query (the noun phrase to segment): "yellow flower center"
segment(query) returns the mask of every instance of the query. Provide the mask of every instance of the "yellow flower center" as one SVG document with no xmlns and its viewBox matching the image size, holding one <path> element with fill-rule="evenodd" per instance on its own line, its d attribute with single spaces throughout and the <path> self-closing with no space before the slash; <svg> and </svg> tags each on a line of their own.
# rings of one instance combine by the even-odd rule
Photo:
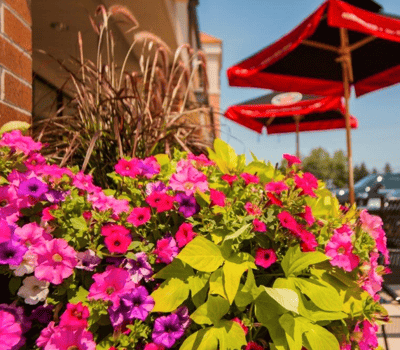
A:
<svg viewBox="0 0 400 350">
<path fill-rule="evenodd" d="M 53 261 L 57 262 L 61 262 L 63 260 L 62 256 L 57 253 L 52 256 Z"/>
</svg>

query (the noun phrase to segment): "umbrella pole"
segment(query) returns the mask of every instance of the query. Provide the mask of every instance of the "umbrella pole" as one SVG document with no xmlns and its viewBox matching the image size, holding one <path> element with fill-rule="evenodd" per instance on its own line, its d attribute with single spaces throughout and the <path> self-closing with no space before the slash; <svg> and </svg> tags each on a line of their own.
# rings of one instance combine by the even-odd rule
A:
<svg viewBox="0 0 400 350">
<path fill-rule="evenodd" d="M 354 181 L 352 155 L 351 138 L 351 134 L 350 115 L 349 110 L 350 88 L 350 82 L 352 80 L 351 57 L 347 30 L 344 28 L 340 28 L 341 46 L 342 55 L 340 59 L 342 67 L 342 73 L 344 90 L 345 106 L 345 113 L 346 135 L 347 146 L 348 166 L 349 192 L 349 197 L 350 203 L 352 206 L 355 202 Z"/>
<path fill-rule="evenodd" d="M 296 115 L 294 117 L 296 128 L 296 157 L 300 159 L 299 141 L 299 124 L 301 117 L 302 116 Z"/>
</svg>

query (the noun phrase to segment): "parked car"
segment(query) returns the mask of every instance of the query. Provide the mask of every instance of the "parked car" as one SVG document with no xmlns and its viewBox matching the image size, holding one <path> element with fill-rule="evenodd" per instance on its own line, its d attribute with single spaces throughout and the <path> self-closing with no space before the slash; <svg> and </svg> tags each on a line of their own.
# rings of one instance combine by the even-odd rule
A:
<svg viewBox="0 0 400 350">
<path fill-rule="evenodd" d="M 400 203 L 400 173 L 389 173 L 387 174 L 371 174 L 358 181 L 354 186 L 356 203 L 358 208 L 366 208 L 370 211 L 377 210 L 387 206 L 392 203 L 398 202 Z M 333 192 L 336 196 L 341 204 L 349 203 L 349 192 L 347 188 L 333 190 Z"/>
</svg>

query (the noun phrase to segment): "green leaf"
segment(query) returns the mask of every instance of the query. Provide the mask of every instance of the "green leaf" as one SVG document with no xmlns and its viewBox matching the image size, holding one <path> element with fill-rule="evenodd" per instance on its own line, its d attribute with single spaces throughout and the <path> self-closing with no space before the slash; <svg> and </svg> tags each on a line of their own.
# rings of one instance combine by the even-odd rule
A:
<svg viewBox="0 0 400 350">
<path fill-rule="evenodd" d="M 240 237 L 251 225 L 252 224 L 247 224 L 245 225 L 235 232 L 226 236 L 225 237 L 224 241 L 231 240 Z"/>
<path fill-rule="evenodd" d="M 207 296 L 208 288 L 208 284 L 210 276 L 211 275 L 207 274 L 199 272 L 196 276 L 191 276 L 188 278 L 188 282 L 191 293 L 191 299 L 195 306 L 198 307 L 203 304 Z"/>
<path fill-rule="evenodd" d="M 88 304 L 88 302 L 87 297 L 89 293 L 86 289 L 81 286 L 80 286 L 74 297 L 69 299 L 69 303 L 76 304 L 80 302 L 81 302 L 84 304 Z"/>
<path fill-rule="evenodd" d="M 269 182 L 273 178 L 275 173 L 275 169 L 273 165 L 270 163 L 266 164 L 263 162 L 256 160 L 255 160 L 251 162 L 244 168 L 243 172 L 249 173 L 252 174 L 257 174 L 263 184 L 264 183 Z"/>
<path fill-rule="evenodd" d="M 295 317 L 293 317 L 290 313 L 286 313 L 279 318 L 279 323 L 284 330 L 285 330 L 285 334 L 287 342 L 289 346 L 290 350 L 301 350 L 302 346 L 302 335 L 303 331 L 301 325 L 297 322 Z"/>
<path fill-rule="evenodd" d="M 339 294 L 333 287 L 326 283 L 311 279 L 293 278 L 295 284 L 300 290 L 304 294 L 319 308 L 323 310 L 333 312 L 337 312 L 341 311 L 343 306 L 342 301 Z"/>
<path fill-rule="evenodd" d="M 248 268 L 248 262 L 237 262 L 233 260 L 228 260 L 224 262 L 223 269 L 223 282 L 226 295 L 230 304 L 232 304 L 235 298 L 237 292 L 239 288 L 240 282 L 241 277 Z"/>
<path fill-rule="evenodd" d="M 312 323 L 308 321 L 304 318 L 299 318 L 299 321 L 303 322 L 304 336 L 306 340 L 306 346 L 308 350 L 319 350 L 323 349 L 326 350 L 339 350 L 340 346 L 338 341 L 334 335 L 330 332 L 324 328 L 318 325 Z"/>
<path fill-rule="evenodd" d="M 188 298 L 189 294 L 189 288 L 188 284 L 177 278 L 173 278 L 163 282 L 151 295 L 155 301 L 155 305 L 152 312 L 172 312 L 178 307 Z"/>
<path fill-rule="evenodd" d="M 206 324 L 210 325 L 213 324 L 217 324 L 224 315 L 228 312 L 230 307 L 229 302 L 220 296 L 215 296 L 209 295 L 208 300 L 202 305 L 190 316 L 192 320 L 198 324 Z"/>
<path fill-rule="evenodd" d="M 245 334 L 242 328 L 237 323 L 232 321 L 222 320 L 218 325 L 214 327 L 216 333 L 219 340 L 219 350 L 235 350 L 240 349 L 247 344 Z"/>
<path fill-rule="evenodd" d="M 192 334 L 187 338 L 185 340 L 181 346 L 180 350 L 218 350 L 218 341 L 217 334 L 214 327 L 210 327 L 208 328 L 202 329 Z"/>
<path fill-rule="evenodd" d="M 177 279 L 185 280 L 189 277 L 194 275 L 194 271 L 193 270 L 190 266 L 178 259 L 174 259 L 171 263 L 158 272 L 154 277 L 155 278 L 165 279 L 172 278 L 179 278 Z"/>
<path fill-rule="evenodd" d="M 209 154 L 209 158 L 215 162 L 220 170 L 224 173 L 231 173 L 236 171 L 238 167 L 238 157 L 235 152 L 233 148 L 226 143 L 220 139 L 215 139 L 214 144 L 214 148 L 215 152 L 208 149 Z M 240 158 L 239 163 L 242 163 L 242 160 Z"/>
<path fill-rule="evenodd" d="M 294 275 L 295 276 L 299 274 L 304 270 L 308 268 L 309 266 L 330 259 L 326 255 L 320 252 L 308 252 L 304 253 L 300 251 L 299 244 L 294 247 L 290 247 L 287 252 L 285 256 L 282 260 L 282 267 L 285 273 L 286 277 Z"/>
<path fill-rule="evenodd" d="M 247 275 L 247 279 L 245 285 L 238 291 L 236 296 L 235 299 L 235 304 L 240 308 L 242 308 L 246 306 L 258 298 L 258 297 L 262 291 L 262 287 L 257 287 L 255 280 L 254 275 L 251 269 L 249 269 Z"/>
<path fill-rule="evenodd" d="M 12 277 L 9 282 L 9 283 L 8 287 L 11 294 L 13 295 L 17 292 L 21 285 L 21 278 L 16 277 Z"/>
<path fill-rule="evenodd" d="M 297 293 L 292 290 L 284 288 L 269 288 L 264 286 L 264 289 L 267 294 L 281 306 L 287 310 L 296 313 L 298 313 L 299 300 Z"/>
<path fill-rule="evenodd" d="M 70 219 L 70 220 L 72 227 L 80 231 L 86 231 L 87 229 L 87 224 L 85 219 L 81 216 L 79 217 L 75 217 Z"/>
<path fill-rule="evenodd" d="M 189 242 L 177 257 L 179 259 L 186 263 L 195 269 L 205 272 L 212 272 L 218 269 L 224 261 L 220 249 L 215 244 L 208 240 L 200 236 L 196 236 L 191 242 Z"/>
<path fill-rule="evenodd" d="M 209 294 L 216 294 L 221 296 L 226 299 L 228 299 L 228 298 L 225 291 L 223 281 L 223 272 L 222 267 L 211 274 L 210 281 L 210 285 Z"/>
<path fill-rule="evenodd" d="M 4 134 L 2 133 L 10 132 L 14 130 L 20 130 L 23 132 L 27 131 L 31 126 L 29 123 L 21 121 L 12 121 L 5 123 L 0 129 L 0 135 Z"/>
<path fill-rule="evenodd" d="M 211 204 L 210 195 L 208 195 L 202 192 L 197 189 L 195 193 L 196 202 L 202 207 L 207 207 Z"/>
</svg>

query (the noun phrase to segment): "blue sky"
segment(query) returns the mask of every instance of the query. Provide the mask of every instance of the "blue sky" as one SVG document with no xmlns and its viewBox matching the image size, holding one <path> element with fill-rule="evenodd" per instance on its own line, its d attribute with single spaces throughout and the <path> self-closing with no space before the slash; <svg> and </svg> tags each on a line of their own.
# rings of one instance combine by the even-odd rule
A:
<svg viewBox="0 0 400 350">
<path fill-rule="evenodd" d="M 198 12 L 200 30 L 217 37 L 223 40 L 223 65 L 221 73 L 221 109 L 222 113 L 231 105 L 268 93 L 270 90 L 229 87 L 226 75 L 227 68 L 274 42 L 290 31 L 315 10 L 323 2 L 320 0 L 199 0 Z M 364 161 L 370 170 L 374 167 L 381 171 L 388 161 L 396 172 L 400 172 L 400 84 L 370 93 L 359 98 L 351 98 L 350 111 L 359 121 L 358 129 L 352 131 L 353 164 L 357 165 Z M 283 153 L 295 153 L 295 134 L 273 135 L 260 135 L 233 122 L 221 117 L 222 131 L 222 138 L 230 144 L 239 154 L 246 153 L 247 159 L 250 160 L 250 150 L 258 157 L 275 163 L 280 161 Z M 346 138 L 345 129 L 336 131 L 310 132 L 300 134 L 300 149 L 302 156 L 308 155 L 313 148 L 324 147 L 331 155 L 338 149 L 346 150 Z M 385 12 L 400 15 L 400 0 L 379 0 Z"/>
</svg>

